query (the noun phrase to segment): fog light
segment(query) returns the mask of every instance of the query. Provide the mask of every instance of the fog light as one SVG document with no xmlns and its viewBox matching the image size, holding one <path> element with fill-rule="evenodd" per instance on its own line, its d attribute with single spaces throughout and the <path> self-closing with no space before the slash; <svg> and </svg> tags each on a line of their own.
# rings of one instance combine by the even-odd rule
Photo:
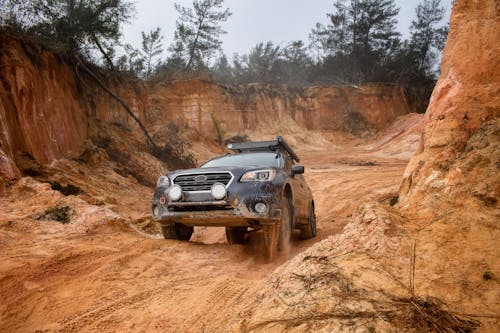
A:
<svg viewBox="0 0 500 333">
<path fill-rule="evenodd" d="M 263 213 L 267 211 L 267 205 L 261 202 L 258 203 L 254 205 L 256 206 L 254 208 L 257 213 Z"/>
<path fill-rule="evenodd" d="M 211 188 L 211 192 L 213 196 L 216 200 L 221 200 L 225 198 L 227 194 L 226 188 L 224 184 L 220 183 L 214 183 Z"/>
<path fill-rule="evenodd" d="M 179 185 L 173 184 L 168 190 L 168 196 L 171 201 L 177 201 L 181 199 L 182 197 L 182 189 Z"/>
<path fill-rule="evenodd" d="M 159 216 L 160 214 L 160 208 L 158 206 L 154 206 L 153 211 L 153 215 L 155 216 Z"/>
<path fill-rule="evenodd" d="M 166 199 L 163 195 L 159 200 L 160 204 L 164 205 L 166 203 Z"/>
</svg>

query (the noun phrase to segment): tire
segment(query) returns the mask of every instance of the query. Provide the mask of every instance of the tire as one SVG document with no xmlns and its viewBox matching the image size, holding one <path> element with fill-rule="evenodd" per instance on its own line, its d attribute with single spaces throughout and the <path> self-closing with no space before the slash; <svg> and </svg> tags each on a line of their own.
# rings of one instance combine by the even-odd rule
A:
<svg viewBox="0 0 500 333">
<path fill-rule="evenodd" d="M 169 226 L 163 226 L 162 224 L 161 229 L 161 231 L 164 238 L 165 239 L 176 239 L 175 230 L 174 226 L 173 225 Z"/>
<path fill-rule="evenodd" d="M 268 224 L 262 226 L 264 237 L 264 254 L 268 262 L 272 262 L 276 259 L 278 250 L 283 251 L 289 246 L 291 238 L 292 214 L 292 209 L 290 199 L 284 199 L 284 202 L 282 206 L 281 218 L 279 222 L 280 223 Z"/>
<path fill-rule="evenodd" d="M 267 224 L 262 226 L 264 239 L 264 256 L 268 262 L 273 262 L 277 255 L 278 244 L 279 232 L 279 223 L 273 224 Z"/>
<path fill-rule="evenodd" d="M 226 236 L 227 240 L 229 244 L 244 244 L 245 242 L 246 235 L 247 231 L 247 227 L 227 227 L 225 228 Z"/>
<path fill-rule="evenodd" d="M 161 229 L 164 239 L 175 239 L 179 240 L 188 241 L 191 237 L 194 230 L 194 228 L 179 223 L 175 223 L 174 225 L 165 226 L 161 226 Z"/>
<path fill-rule="evenodd" d="M 305 227 L 301 229 L 301 238 L 304 239 L 308 239 L 313 238 L 315 237 L 317 232 L 316 229 L 316 219 L 314 205 L 311 204 L 310 213 L 308 224 L 304 226 Z"/>
<path fill-rule="evenodd" d="M 281 211 L 281 215 L 279 233 L 278 246 L 278 250 L 281 251 L 286 250 L 290 246 L 291 240 L 292 228 L 293 212 L 290 199 L 285 199 Z"/>
<path fill-rule="evenodd" d="M 176 239 L 186 241 L 188 241 L 191 237 L 194 231 L 194 228 L 192 227 L 186 226 L 180 223 L 175 223 L 174 226 L 176 237 Z"/>
</svg>

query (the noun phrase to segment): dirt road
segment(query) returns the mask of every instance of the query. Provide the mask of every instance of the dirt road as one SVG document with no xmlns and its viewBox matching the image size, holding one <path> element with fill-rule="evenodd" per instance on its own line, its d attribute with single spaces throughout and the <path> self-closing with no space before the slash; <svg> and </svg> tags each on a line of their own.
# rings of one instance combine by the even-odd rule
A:
<svg viewBox="0 0 500 333">
<path fill-rule="evenodd" d="M 316 242 L 340 231 L 360 202 L 375 201 L 390 203 L 396 195 L 410 152 L 403 157 L 392 149 L 381 149 L 373 142 L 371 145 L 337 145 L 299 152 L 306 167 L 306 176 L 315 197 L 318 219 L 318 238 L 306 241 L 295 241 L 291 253 L 282 255 L 276 263 L 266 265 L 257 252 L 260 234 L 254 235 L 247 246 L 226 244 L 223 229 L 198 229 L 190 242 L 164 240 L 157 236 L 138 232 L 129 226 L 129 221 L 120 217 L 105 205 L 88 207 L 72 196 L 63 198 L 58 192 L 26 180 L 3 196 L 0 211 L 0 291 L 3 301 L 0 307 L 0 332 L 117 332 L 121 331 L 150 332 L 184 331 L 191 332 L 238 331 L 242 320 L 246 317 L 247 307 L 277 267 Z M 105 216 L 105 223 L 73 222 L 64 225 L 53 221 L 37 221 L 33 219 L 34 209 L 22 208 L 35 205 L 44 200 L 51 202 L 65 200 L 76 212 L 85 211 L 88 217 Z M 132 199 L 134 195 L 145 198 L 130 209 L 138 216 L 148 214 L 148 193 L 131 193 Z M 416 137 L 404 147 L 405 151 L 416 149 Z"/>
</svg>

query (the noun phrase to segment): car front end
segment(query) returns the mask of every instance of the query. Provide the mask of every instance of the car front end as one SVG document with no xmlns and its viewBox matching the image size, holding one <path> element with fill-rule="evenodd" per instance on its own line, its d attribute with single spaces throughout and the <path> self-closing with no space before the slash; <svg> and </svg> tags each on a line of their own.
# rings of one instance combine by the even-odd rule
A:
<svg viewBox="0 0 500 333">
<path fill-rule="evenodd" d="M 281 192 L 283 188 L 285 176 L 279 168 L 259 167 L 209 167 L 172 172 L 160 177 L 153 197 L 152 206 L 153 218 L 162 225 L 171 225 L 175 223 L 181 223 L 187 226 L 259 227 L 259 225 L 277 223 L 280 219 Z"/>
</svg>

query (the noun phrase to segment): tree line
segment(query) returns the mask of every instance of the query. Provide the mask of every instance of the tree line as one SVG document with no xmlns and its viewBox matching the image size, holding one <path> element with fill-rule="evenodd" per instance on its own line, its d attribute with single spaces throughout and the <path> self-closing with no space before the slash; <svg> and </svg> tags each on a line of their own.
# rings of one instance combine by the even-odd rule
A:
<svg viewBox="0 0 500 333">
<path fill-rule="evenodd" d="M 404 40 L 397 28 L 397 17 L 399 9 L 393 0 L 336 0 L 323 23 L 318 23 L 311 29 L 308 41 L 295 40 L 283 45 L 277 45 L 270 41 L 264 41 L 253 46 L 247 54 L 235 54 L 229 59 L 222 51 L 223 24 L 231 17 L 231 11 L 224 7 L 224 0 L 194 0 L 190 8 L 175 4 L 174 8 L 178 14 L 172 44 L 165 46 L 160 28 L 147 32 L 142 32 L 142 44 L 138 47 L 121 43 L 121 26 L 131 22 L 135 9 L 132 2 L 127 0 L 0 0 L 0 27 L 4 30 L 41 40 L 48 47 L 62 55 L 77 54 L 88 62 L 118 73 L 123 73 L 146 80 L 162 80 L 187 75 L 204 73 L 219 81 L 238 84 L 242 83 L 259 82 L 302 86 L 320 84 L 360 84 L 370 82 L 390 82 L 406 85 L 416 85 L 431 90 L 436 78 L 436 65 L 447 35 L 447 25 L 441 23 L 446 12 L 440 0 L 422 0 L 417 6 L 410 28 L 410 37 Z"/>
</svg>

